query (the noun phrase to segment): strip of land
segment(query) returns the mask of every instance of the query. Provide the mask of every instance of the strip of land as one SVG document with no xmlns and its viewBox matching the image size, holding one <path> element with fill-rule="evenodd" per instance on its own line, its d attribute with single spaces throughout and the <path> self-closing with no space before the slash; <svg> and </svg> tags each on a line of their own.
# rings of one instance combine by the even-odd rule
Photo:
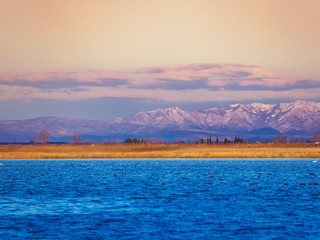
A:
<svg viewBox="0 0 320 240">
<path fill-rule="evenodd" d="M 78 145 L 71 144 L 59 145 L 52 144 L 44 145 L 0 145 L 0 159 L 91 159 L 101 158 L 105 159 L 126 158 L 320 158 L 320 146 L 312 143 L 248 143 L 244 144 L 156 144 L 100 144 Z"/>
</svg>

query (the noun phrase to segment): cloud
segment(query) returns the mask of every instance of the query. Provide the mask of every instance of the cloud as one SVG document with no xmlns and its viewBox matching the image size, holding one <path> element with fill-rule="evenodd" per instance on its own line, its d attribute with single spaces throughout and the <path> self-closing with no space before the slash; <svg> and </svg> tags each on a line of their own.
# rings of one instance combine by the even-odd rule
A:
<svg viewBox="0 0 320 240">
<path fill-rule="evenodd" d="M 80 71 L 51 71 L 39 73 L 30 73 L 10 74 L 0 73 L 1 96 L 0 100 L 29 99 L 37 98 L 42 99 L 48 98 L 53 99 L 74 99 L 72 100 L 109 97 L 118 98 L 118 97 L 155 99 L 163 101 L 185 102 L 216 101 L 224 101 L 233 99 L 237 101 L 252 99 L 256 101 L 268 99 L 292 96 L 313 99 L 318 96 L 317 91 L 320 87 L 320 77 L 284 77 L 260 66 L 222 63 L 200 63 L 168 67 L 164 66 L 126 71 L 94 70 Z"/>
<path fill-rule="evenodd" d="M 155 79 L 156 81 L 154 84 L 150 85 L 143 86 L 140 88 L 148 89 L 152 89 L 171 90 L 179 91 L 182 90 L 187 90 L 204 89 L 208 88 L 208 83 L 207 85 L 208 80 L 207 79 L 203 79 L 191 81 L 183 81 L 172 79 L 166 79 L 158 78 L 160 79 Z"/>
<path fill-rule="evenodd" d="M 287 78 L 276 74 L 259 66 L 235 64 L 201 63 L 169 67 L 155 67 L 128 72 L 95 70 L 90 70 L 77 72 L 67 71 L 53 71 L 33 74 L 29 73 L 16 74 L 12 75 L 8 74 L 0 74 L 0 84 L 10 86 L 29 87 L 46 91 L 57 91 L 62 89 L 66 89 L 71 92 L 86 91 L 91 87 L 120 88 L 126 88 L 139 90 L 150 89 L 179 91 L 205 89 L 209 91 L 220 91 L 224 90 L 243 91 L 262 91 L 266 90 L 275 91 L 286 91 L 296 89 L 311 89 L 320 87 L 320 78 Z"/>
<path fill-rule="evenodd" d="M 195 89 L 206 89 L 210 91 L 232 90 L 235 91 L 245 91 L 249 90 L 254 91 L 262 91 L 266 90 L 275 91 L 286 91 L 296 89 L 305 89 L 320 88 L 320 78 L 314 78 L 309 79 L 289 78 L 281 76 L 259 66 L 235 64 L 191 64 L 175 67 L 163 67 L 144 69 L 134 72 L 133 75 L 138 74 L 140 78 L 147 77 L 146 84 L 142 85 L 133 85 L 137 88 L 146 89 L 160 89 L 167 90 L 169 89 L 179 91 Z"/>
<path fill-rule="evenodd" d="M 68 89 L 72 91 L 85 91 L 87 90 L 81 87 L 116 87 L 126 85 L 130 82 L 123 75 L 112 72 L 100 71 L 74 72 L 52 71 L 38 74 L 27 74 L 11 75 L 13 76 L 1 74 L 0 77 L 0 84 L 5 85 L 11 86 L 30 87 L 37 89 L 45 90 L 49 90 Z"/>
<path fill-rule="evenodd" d="M 309 78 L 311 79 L 299 79 L 292 83 L 288 83 L 283 89 L 283 90 L 300 89 L 309 89 L 320 88 L 320 78 L 313 78 L 315 79 Z"/>
</svg>

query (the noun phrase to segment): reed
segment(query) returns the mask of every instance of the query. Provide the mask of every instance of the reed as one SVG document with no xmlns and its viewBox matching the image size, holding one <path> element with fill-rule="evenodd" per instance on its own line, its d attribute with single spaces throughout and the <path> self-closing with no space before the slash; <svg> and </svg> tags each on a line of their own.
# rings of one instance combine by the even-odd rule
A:
<svg viewBox="0 0 320 240">
<path fill-rule="evenodd" d="M 289 144 L 273 143 L 228 144 L 214 144 L 210 145 L 204 144 L 141 144 L 135 145 L 121 144 L 115 145 L 103 144 L 81 145 L 74 145 L 72 144 L 58 145 L 51 144 L 47 145 L 0 145 L 0 159 L 65 159 L 82 158 L 86 159 L 95 158 L 184 158 L 320 158 L 320 147 L 309 143 L 293 143 Z"/>
</svg>

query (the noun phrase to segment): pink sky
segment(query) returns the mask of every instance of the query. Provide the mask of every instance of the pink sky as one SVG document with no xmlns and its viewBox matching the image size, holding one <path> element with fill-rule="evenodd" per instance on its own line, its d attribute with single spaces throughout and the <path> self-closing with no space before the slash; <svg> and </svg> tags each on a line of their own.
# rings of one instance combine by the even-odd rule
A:
<svg viewBox="0 0 320 240">
<path fill-rule="evenodd" d="M 0 0 L 0 27 L 1 31 L 0 46 L 0 102 L 21 101 L 36 99 L 54 99 L 64 101 L 100 98 L 137 98 L 175 103 L 200 102 L 224 102 L 228 101 L 243 102 L 259 101 L 263 102 L 288 101 L 299 99 L 319 101 L 320 77 L 320 0 L 223 0 L 164 0 L 160 1 L 142 0 L 27 0 Z"/>
</svg>

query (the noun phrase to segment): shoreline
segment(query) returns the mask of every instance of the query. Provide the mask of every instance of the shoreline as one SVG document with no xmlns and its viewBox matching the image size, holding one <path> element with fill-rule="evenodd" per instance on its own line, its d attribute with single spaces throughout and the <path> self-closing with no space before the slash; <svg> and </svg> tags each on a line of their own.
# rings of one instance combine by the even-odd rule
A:
<svg viewBox="0 0 320 240">
<path fill-rule="evenodd" d="M 51 144 L 45 145 L 0 145 L 0 159 L 89 159 L 149 159 L 188 158 L 240 158 L 308 158 L 313 159 L 320 158 L 320 146 L 312 143 L 257 143 L 235 144 L 187 144 L 165 143 L 163 144 L 121 144 L 115 145 L 101 144 L 79 145 L 70 144 L 60 145 Z"/>
</svg>

